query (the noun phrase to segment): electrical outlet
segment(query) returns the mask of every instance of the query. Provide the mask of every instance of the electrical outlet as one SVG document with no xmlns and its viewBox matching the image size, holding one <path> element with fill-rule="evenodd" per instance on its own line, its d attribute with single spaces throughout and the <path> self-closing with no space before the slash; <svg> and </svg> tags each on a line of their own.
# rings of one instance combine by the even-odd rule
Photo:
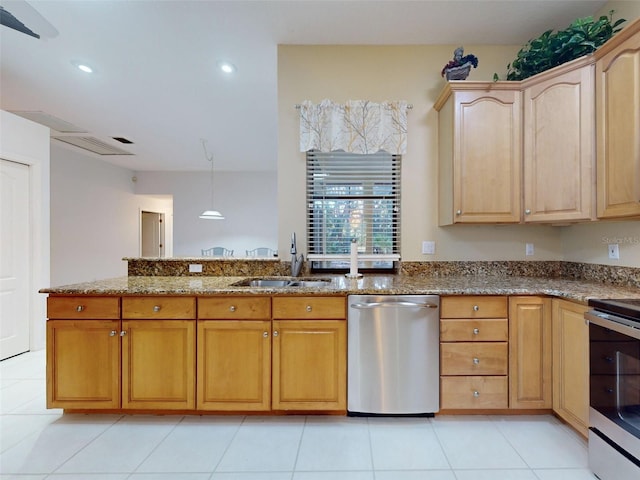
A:
<svg viewBox="0 0 640 480">
<path fill-rule="evenodd" d="M 435 241 L 423 241 L 422 244 L 422 254 L 428 254 L 432 255 L 435 254 Z"/>
<path fill-rule="evenodd" d="M 609 259 L 619 259 L 619 245 L 617 244 L 609 244 L 608 247 L 608 253 Z"/>
<path fill-rule="evenodd" d="M 534 244 L 532 243 L 526 243 L 525 250 L 526 257 L 527 256 L 533 256 L 534 254 Z"/>
<path fill-rule="evenodd" d="M 202 264 L 189 264 L 189 272 L 192 273 L 202 273 Z"/>
</svg>

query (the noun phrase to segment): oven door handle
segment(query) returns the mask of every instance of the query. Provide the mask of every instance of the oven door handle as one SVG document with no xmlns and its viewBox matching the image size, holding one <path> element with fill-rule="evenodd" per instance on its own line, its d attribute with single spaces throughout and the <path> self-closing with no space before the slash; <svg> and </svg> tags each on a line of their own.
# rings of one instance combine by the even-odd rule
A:
<svg viewBox="0 0 640 480">
<path fill-rule="evenodd" d="M 620 322 L 625 320 L 620 318 L 620 321 L 614 320 L 611 315 L 603 314 L 599 314 L 593 311 L 587 311 L 584 316 L 589 323 L 592 323 L 638 340 L 640 340 L 640 329 L 632 327 Z M 601 315 L 608 315 L 605 317 Z"/>
</svg>

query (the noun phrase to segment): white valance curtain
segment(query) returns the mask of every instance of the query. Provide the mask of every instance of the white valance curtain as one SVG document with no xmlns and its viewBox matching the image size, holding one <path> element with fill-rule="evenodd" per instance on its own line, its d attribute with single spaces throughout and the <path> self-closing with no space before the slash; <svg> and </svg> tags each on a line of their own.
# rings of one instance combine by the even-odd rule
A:
<svg viewBox="0 0 640 480">
<path fill-rule="evenodd" d="M 314 104 L 307 100 L 300 105 L 300 152 L 315 150 L 322 152 L 342 150 L 349 153 L 370 154 L 383 150 L 391 154 L 406 154 L 407 136 L 407 115 L 408 105 L 406 101 L 376 103 L 362 100 L 351 100 L 341 105 L 325 99 L 320 104 Z"/>
</svg>

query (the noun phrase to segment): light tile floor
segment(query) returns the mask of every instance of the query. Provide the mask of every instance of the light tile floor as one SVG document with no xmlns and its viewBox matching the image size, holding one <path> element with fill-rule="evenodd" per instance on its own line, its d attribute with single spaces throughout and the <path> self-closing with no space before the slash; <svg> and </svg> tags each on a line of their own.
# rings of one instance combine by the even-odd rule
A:
<svg viewBox="0 0 640 480">
<path fill-rule="evenodd" d="M 47 410 L 45 404 L 45 353 L 41 351 L 25 354 L 0 362 L 0 480 L 18 479 L 23 480 L 443 480 L 592 480 L 596 478 L 588 471 L 586 440 L 552 416 L 437 416 L 431 419 L 405 418 L 358 418 L 327 416 L 149 416 L 64 414 L 59 410 Z"/>
</svg>

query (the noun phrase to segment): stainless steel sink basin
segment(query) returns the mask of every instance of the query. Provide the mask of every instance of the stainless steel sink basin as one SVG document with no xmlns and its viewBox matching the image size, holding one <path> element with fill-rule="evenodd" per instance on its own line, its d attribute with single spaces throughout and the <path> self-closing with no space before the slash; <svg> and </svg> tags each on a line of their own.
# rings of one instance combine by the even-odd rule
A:
<svg viewBox="0 0 640 480">
<path fill-rule="evenodd" d="M 310 288 L 325 287 L 331 285 L 331 279 L 322 278 L 304 279 L 290 278 L 286 279 L 268 278 L 247 278 L 233 284 L 233 286 L 258 287 L 269 288 Z"/>
<path fill-rule="evenodd" d="M 248 281 L 247 286 L 254 287 L 283 287 L 288 286 L 292 282 L 289 280 L 283 280 L 261 279 L 254 279 Z"/>
<path fill-rule="evenodd" d="M 305 287 L 309 288 L 314 287 L 323 287 L 328 286 L 332 280 L 322 279 L 320 280 L 309 280 L 293 281 L 287 286 L 294 287 Z"/>
</svg>

